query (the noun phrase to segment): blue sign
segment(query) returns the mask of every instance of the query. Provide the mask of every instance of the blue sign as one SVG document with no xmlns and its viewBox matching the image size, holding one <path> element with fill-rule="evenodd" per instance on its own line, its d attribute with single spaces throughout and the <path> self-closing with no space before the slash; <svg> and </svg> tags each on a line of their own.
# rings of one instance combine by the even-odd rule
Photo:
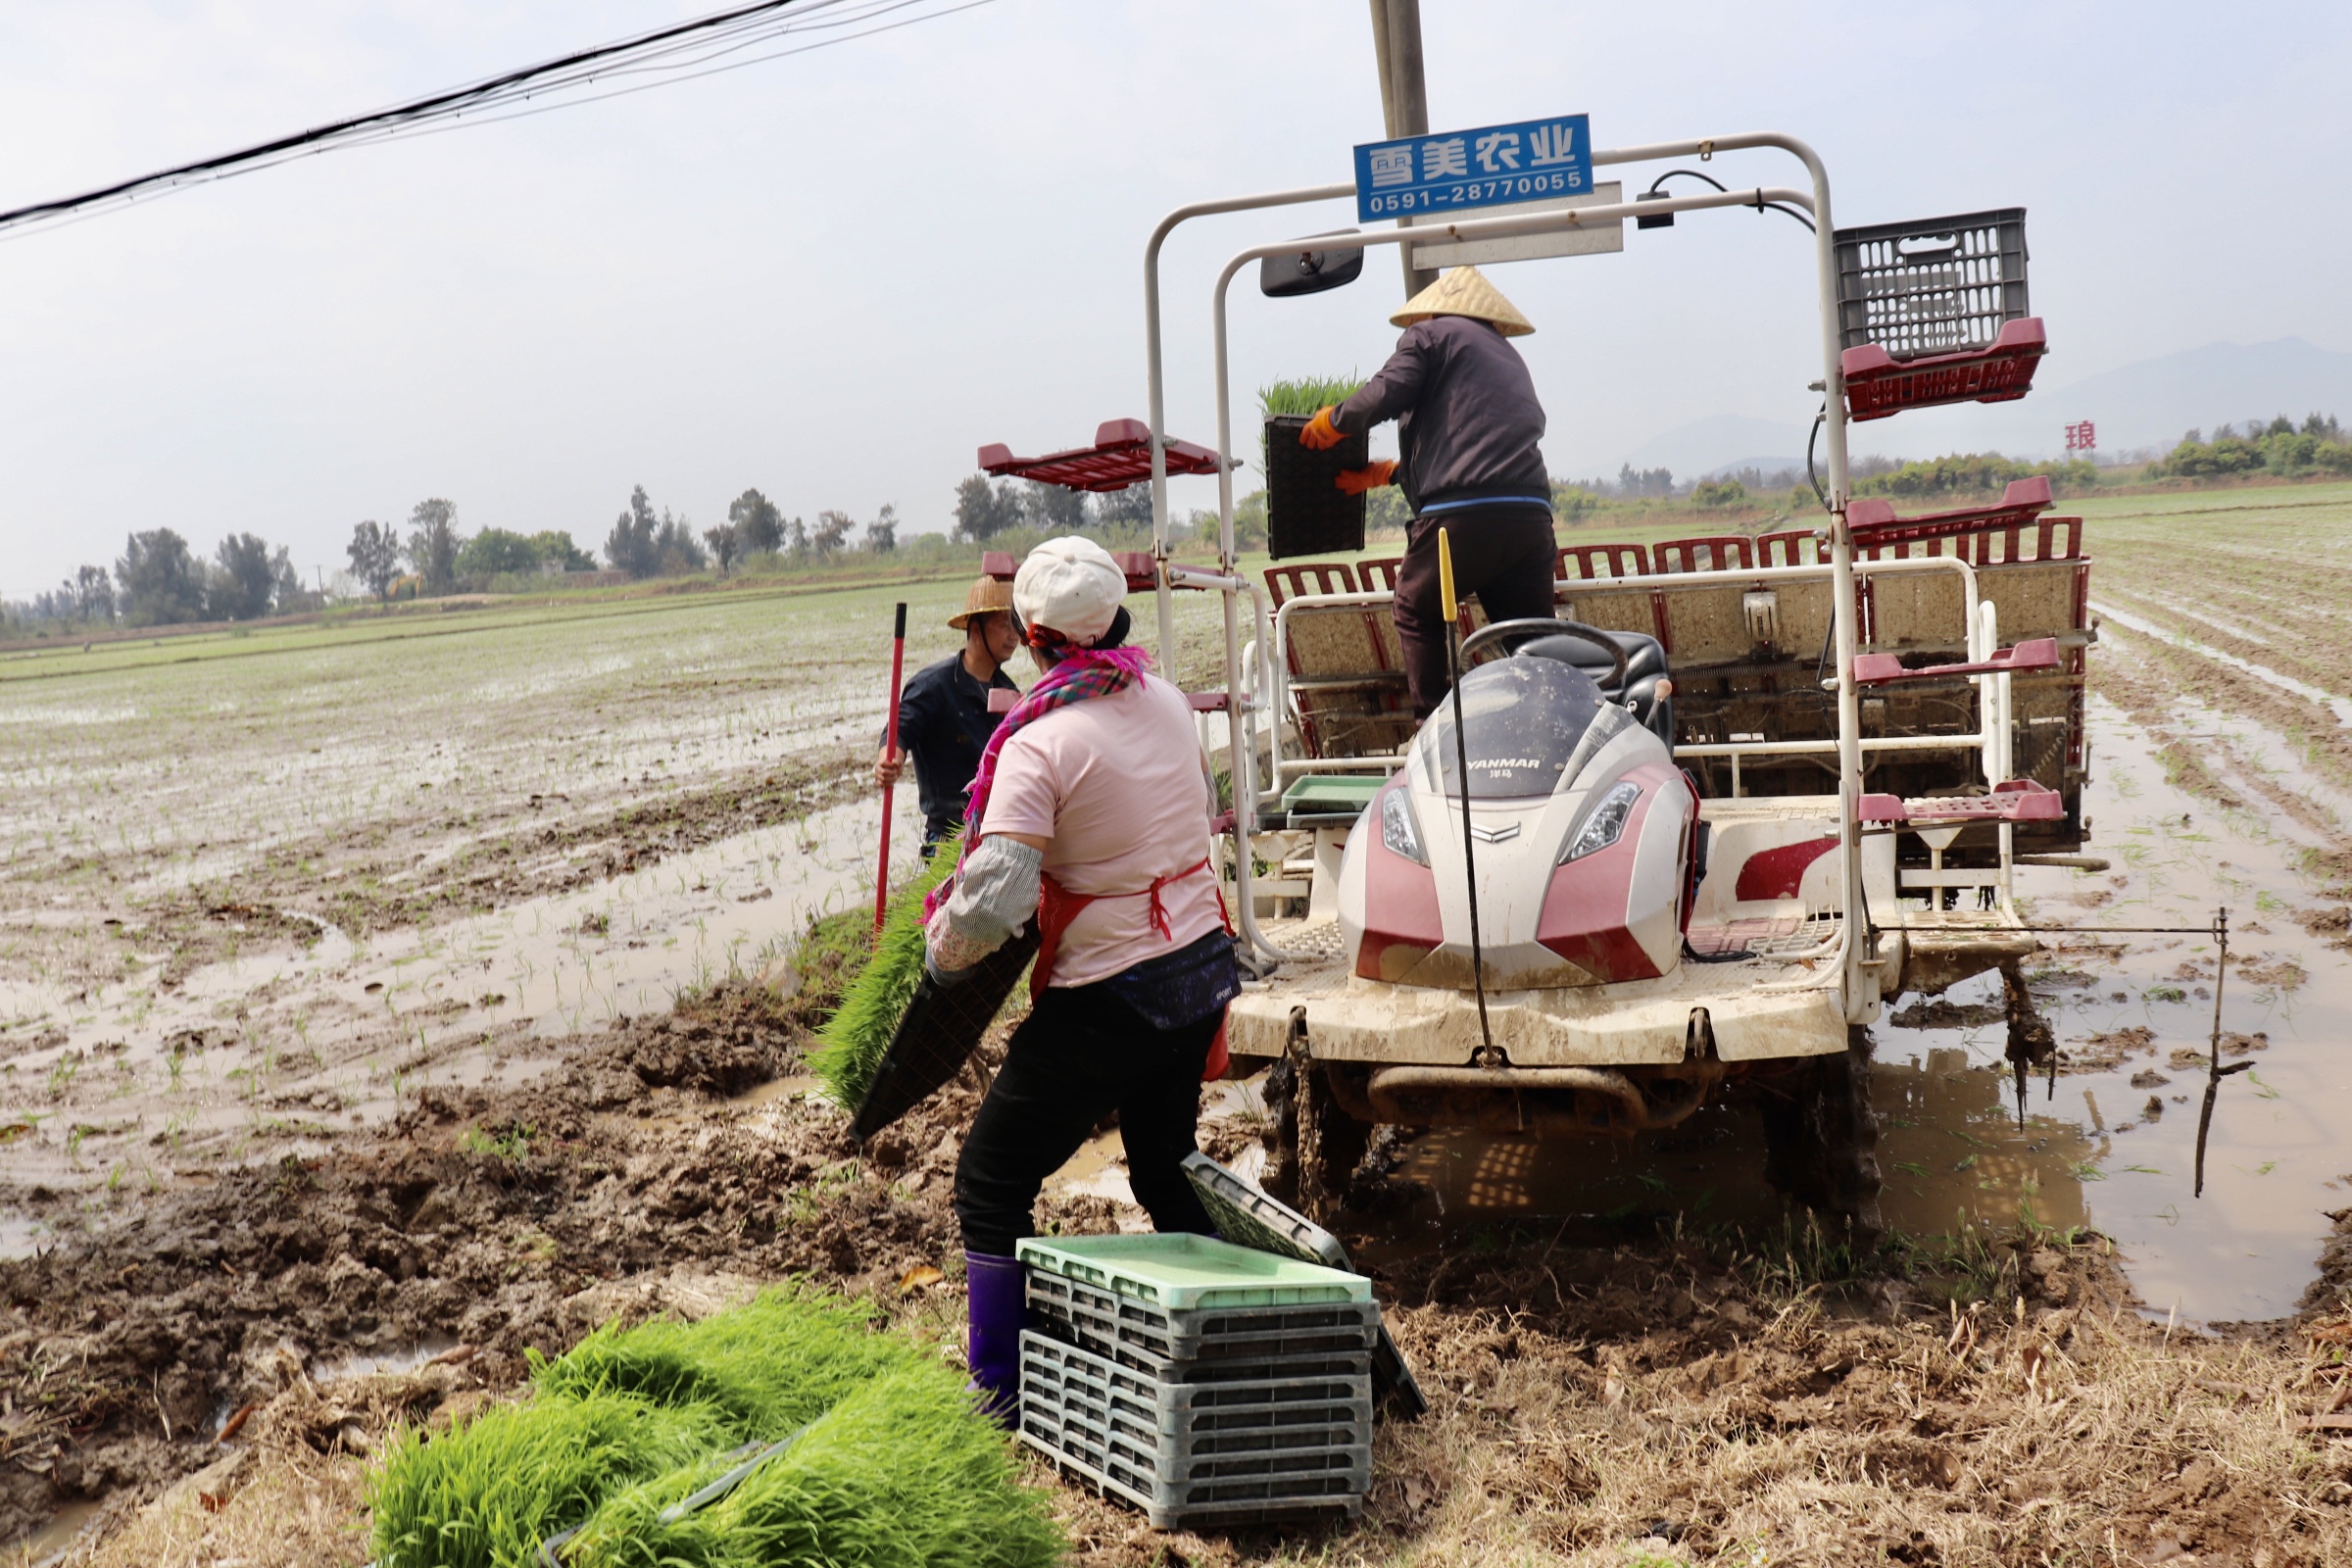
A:
<svg viewBox="0 0 2352 1568">
<path fill-rule="evenodd" d="M 1589 115 L 1579 115 L 1363 144 L 1354 148 L 1359 220 L 1364 221 L 1589 194 L 1592 189 Z"/>
</svg>

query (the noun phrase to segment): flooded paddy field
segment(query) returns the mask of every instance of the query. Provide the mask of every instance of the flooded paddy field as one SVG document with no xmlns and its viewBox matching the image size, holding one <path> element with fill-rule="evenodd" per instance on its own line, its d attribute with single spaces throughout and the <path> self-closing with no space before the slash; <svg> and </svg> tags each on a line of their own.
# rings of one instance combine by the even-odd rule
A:
<svg viewBox="0 0 2352 1568">
<path fill-rule="evenodd" d="M 0 1533 L 22 1561 L 362 1563 L 366 1463 L 397 1421 L 450 1422 L 515 1386 L 525 1348 L 556 1348 L 610 1315 L 702 1311 L 760 1281 L 805 1272 L 866 1295 L 953 1354 L 962 1310 L 949 1181 L 976 1091 L 963 1083 L 862 1152 L 802 1076 L 801 1045 L 825 1006 L 827 954 L 802 945 L 810 917 L 868 898 L 879 805 L 863 781 L 885 689 L 891 602 L 911 601 L 909 667 L 952 650 L 961 583 L 398 618 L 0 660 Z M 1888 1247 L 1858 1255 L 1792 1217 L 1760 1184 L 1761 1135 L 1737 1106 L 1642 1145 L 1402 1140 L 1346 1220 L 1434 1407 L 1422 1424 L 1384 1428 L 1366 1524 L 1334 1538 L 1164 1538 L 1067 1489 L 1055 1502 L 1079 1562 L 2327 1562 L 2352 1559 L 2352 1461 L 2301 1423 L 2336 1399 L 2352 1270 L 2340 1133 L 2351 1116 L 2352 658 L 2352 488 L 2107 499 L 2084 508 L 2101 639 L 2091 656 L 2091 871 L 2032 868 L 2024 885 L 2047 944 L 2029 974 L 2063 1054 L 2053 1089 L 2036 1075 L 2019 1127 L 1996 981 L 1899 1002 L 1873 1031 Z M 1050 1190 L 1044 1216 L 1066 1230 L 1139 1225 L 1112 1131 Z M 2123 935 L 2118 926 L 2202 926 L 2230 908 L 2224 1061 L 2201 1200 L 2189 1188 L 2218 956 L 2208 935 Z M 1248 1169 L 1264 1121 L 1251 1085 L 1217 1087 L 1202 1143 Z M 894 842 L 909 863 L 915 819 L 903 799 Z"/>
</svg>

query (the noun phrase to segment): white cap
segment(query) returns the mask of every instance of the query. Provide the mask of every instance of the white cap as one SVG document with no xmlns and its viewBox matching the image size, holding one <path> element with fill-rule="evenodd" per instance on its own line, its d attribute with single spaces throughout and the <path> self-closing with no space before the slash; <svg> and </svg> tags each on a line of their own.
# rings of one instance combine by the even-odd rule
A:
<svg viewBox="0 0 2352 1568">
<path fill-rule="evenodd" d="M 1108 553 L 1090 539 L 1072 536 L 1044 541 L 1031 551 L 1017 570 L 1013 586 L 1014 607 L 1026 626 L 1051 628 L 1078 647 L 1091 647 L 1108 630 L 1127 592 L 1126 576 Z"/>
</svg>

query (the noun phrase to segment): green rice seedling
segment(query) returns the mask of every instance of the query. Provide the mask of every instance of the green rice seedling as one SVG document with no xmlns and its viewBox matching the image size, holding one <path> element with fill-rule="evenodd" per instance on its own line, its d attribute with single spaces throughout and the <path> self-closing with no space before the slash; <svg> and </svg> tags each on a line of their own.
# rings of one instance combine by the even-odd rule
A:
<svg viewBox="0 0 2352 1568">
<path fill-rule="evenodd" d="M 379 1568 L 531 1568 L 541 1540 L 580 1524 L 604 1498 L 620 1489 L 680 1469 L 728 1445 L 730 1430 L 722 1413 L 707 1405 L 665 1406 L 630 1396 L 550 1397 L 543 1394 L 521 1404 L 492 1408 L 459 1431 L 434 1439 L 414 1428 L 397 1434 L 368 1488 L 374 1549 Z"/>
<path fill-rule="evenodd" d="M 1352 371 L 1344 376 L 1310 377 L 1275 380 L 1260 388 L 1258 394 L 1262 417 L 1293 416 L 1311 416 L 1325 407 L 1345 401 L 1364 386 L 1364 379 Z"/>
<path fill-rule="evenodd" d="M 1363 378 L 1351 372 L 1344 376 L 1308 377 L 1276 380 L 1260 387 L 1258 394 L 1262 419 L 1284 416 L 1311 417 L 1323 408 L 1343 402 L 1363 386 Z M 1261 431 L 1261 464 L 1264 459 Z"/>
<path fill-rule="evenodd" d="M 600 1510 L 573 1544 L 574 1561 L 597 1568 L 732 1568 L 739 1564 L 854 1563 L 878 1568 L 1041 1568 L 1058 1559 L 1062 1545 L 1036 1494 L 1015 1484 L 1006 1442 L 976 1409 L 957 1373 L 937 1362 L 916 1360 L 860 1386 L 799 1433 L 790 1446 L 705 1508 L 664 1524 L 661 1512 L 711 1479 L 716 1466 L 626 1492 Z"/>
<path fill-rule="evenodd" d="M 696 1404 L 721 1411 L 736 1442 L 771 1439 L 801 1427 L 879 1373 L 920 1357 L 906 1341 L 873 1332 L 870 1308 L 807 1290 L 783 1287 L 764 1292 L 747 1306 L 690 1324 L 659 1319 L 627 1331 L 601 1328 L 557 1361 L 533 1360 L 532 1380 L 540 1393 L 569 1397 L 627 1396 L 666 1405 Z"/>
<path fill-rule="evenodd" d="M 872 956 L 848 983 L 839 1005 L 821 1027 L 808 1063 L 831 1101 L 852 1111 L 863 1101 L 881 1057 L 912 999 L 923 972 L 924 951 L 923 899 L 953 872 L 960 839 L 943 842 L 926 868 L 892 897 Z"/>
</svg>

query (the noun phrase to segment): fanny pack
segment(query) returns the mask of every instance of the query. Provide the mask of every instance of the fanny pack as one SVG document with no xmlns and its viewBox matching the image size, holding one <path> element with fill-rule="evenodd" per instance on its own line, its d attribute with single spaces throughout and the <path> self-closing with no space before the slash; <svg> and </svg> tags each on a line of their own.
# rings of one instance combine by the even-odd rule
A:
<svg viewBox="0 0 2352 1568">
<path fill-rule="evenodd" d="M 1139 963 L 1099 983 L 1129 1005 L 1156 1030 L 1182 1028 L 1220 1011 L 1241 993 L 1232 937 L 1217 929 L 1173 953 Z"/>
</svg>

